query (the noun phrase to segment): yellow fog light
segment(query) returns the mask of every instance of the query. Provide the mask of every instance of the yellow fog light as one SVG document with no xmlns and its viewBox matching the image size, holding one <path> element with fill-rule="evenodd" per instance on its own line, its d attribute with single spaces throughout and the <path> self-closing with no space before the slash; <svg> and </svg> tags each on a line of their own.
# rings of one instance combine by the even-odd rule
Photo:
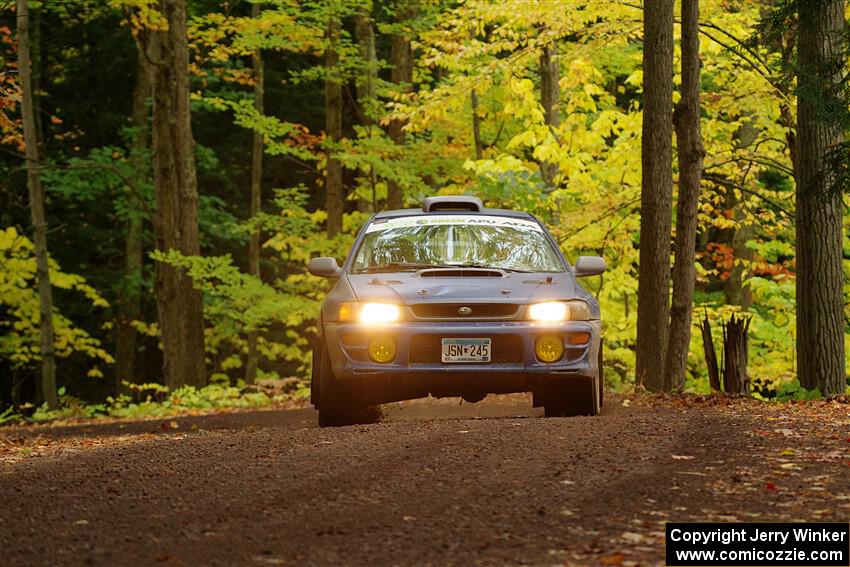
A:
<svg viewBox="0 0 850 567">
<path fill-rule="evenodd" d="M 562 340 L 559 336 L 545 335 L 537 338 L 535 342 L 535 352 L 539 360 L 547 363 L 556 362 L 562 357 L 564 349 Z"/>
<path fill-rule="evenodd" d="M 396 344 L 393 338 L 385 336 L 378 336 L 371 339 L 368 344 L 368 353 L 370 357 L 374 362 L 385 363 L 392 361 L 396 354 Z"/>
</svg>

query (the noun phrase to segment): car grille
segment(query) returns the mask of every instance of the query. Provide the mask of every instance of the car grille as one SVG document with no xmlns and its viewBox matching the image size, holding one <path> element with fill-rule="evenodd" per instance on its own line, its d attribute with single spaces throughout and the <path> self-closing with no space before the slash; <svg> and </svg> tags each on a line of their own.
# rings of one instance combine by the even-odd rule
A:
<svg viewBox="0 0 850 567">
<path fill-rule="evenodd" d="M 487 338 L 480 335 L 463 335 L 453 334 L 449 337 L 442 335 L 423 334 L 411 336 L 409 363 L 438 364 L 442 362 L 441 356 L 442 350 L 441 338 L 461 338 L 465 337 L 480 338 Z M 523 342 L 521 337 L 517 335 L 492 335 L 491 340 L 491 364 L 502 364 L 521 363 L 523 359 Z M 467 365 L 476 363 L 463 363 Z"/>
<path fill-rule="evenodd" d="M 445 304 L 437 303 L 412 304 L 411 309 L 415 317 L 422 319 L 468 319 L 472 320 L 479 319 L 511 318 L 515 316 L 519 305 L 507 303 L 484 303 L 480 304 L 472 303 L 451 303 Z M 466 307 L 470 312 L 463 315 L 458 311 Z"/>
</svg>

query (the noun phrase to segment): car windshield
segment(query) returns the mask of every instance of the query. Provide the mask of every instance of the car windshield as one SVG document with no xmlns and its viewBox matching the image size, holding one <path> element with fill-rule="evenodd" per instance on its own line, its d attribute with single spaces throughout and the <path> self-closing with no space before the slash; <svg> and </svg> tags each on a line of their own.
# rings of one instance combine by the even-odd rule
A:
<svg viewBox="0 0 850 567">
<path fill-rule="evenodd" d="M 357 273 L 385 271 L 414 271 L 427 268 L 444 267 L 462 267 L 491 268 L 521 272 L 562 272 L 565 268 L 563 262 L 538 223 L 534 220 L 497 216 L 455 214 L 451 215 L 424 215 L 377 219 L 367 227 L 365 236 L 353 262 L 352 272 Z"/>
</svg>

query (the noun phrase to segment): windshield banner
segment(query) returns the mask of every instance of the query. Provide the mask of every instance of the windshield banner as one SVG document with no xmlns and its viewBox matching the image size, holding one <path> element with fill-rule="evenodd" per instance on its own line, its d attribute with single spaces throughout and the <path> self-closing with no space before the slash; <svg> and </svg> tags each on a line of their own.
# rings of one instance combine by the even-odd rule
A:
<svg viewBox="0 0 850 567">
<path fill-rule="evenodd" d="M 366 228 L 366 233 L 409 227 L 441 225 L 450 225 L 506 227 L 515 228 L 519 230 L 530 230 L 542 233 L 542 229 L 537 222 L 532 220 L 498 216 L 472 215 L 418 215 L 404 217 L 376 219 Z"/>
</svg>

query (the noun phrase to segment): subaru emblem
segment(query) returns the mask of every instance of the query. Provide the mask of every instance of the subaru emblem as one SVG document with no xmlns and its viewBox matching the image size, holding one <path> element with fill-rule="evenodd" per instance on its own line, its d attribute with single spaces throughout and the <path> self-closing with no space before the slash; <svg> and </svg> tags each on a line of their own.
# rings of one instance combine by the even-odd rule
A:
<svg viewBox="0 0 850 567">
<path fill-rule="evenodd" d="M 458 309 L 458 311 L 459 315 L 464 316 L 468 316 L 472 314 L 472 310 L 471 308 L 467 306 L 463 306 Z"/>
</svg>

